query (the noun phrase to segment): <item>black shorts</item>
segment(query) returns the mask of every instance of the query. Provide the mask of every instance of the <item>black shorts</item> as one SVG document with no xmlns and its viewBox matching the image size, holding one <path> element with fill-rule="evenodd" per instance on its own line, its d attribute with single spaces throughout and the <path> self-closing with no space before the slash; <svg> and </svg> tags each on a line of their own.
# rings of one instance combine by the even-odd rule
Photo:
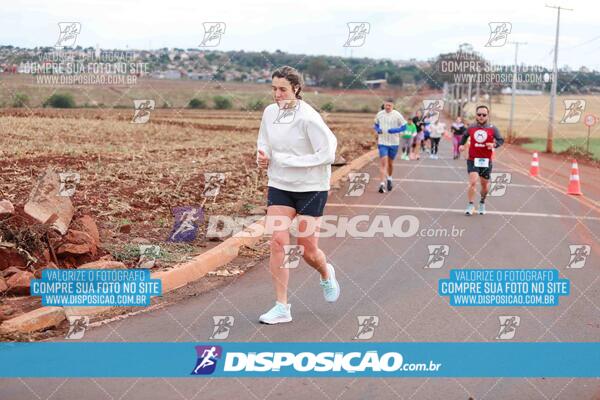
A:
<svg viewBox="0 0 600 400">
<path fill-rule="evenodd" d="M 328 197 L 328 191 L 295 192 L 282 190 L 268 186 L 268 206 L 286 206 L 294 208 L 299 215 L 306 215 L 316 217 L 321 217 Z"/>
<path fill-rule="evenodd" d="M 468 158 L 467 163 L 467 167 L 468 173 L 475 172 L 477 172 L 479 176 L 485 179 L 489 180 L 492 170 L 492 163 L 490 159 L 489 166 L 490 167 L 475 167 L 474 162 L 474 160 L 469 160 Z"/>
</svg>

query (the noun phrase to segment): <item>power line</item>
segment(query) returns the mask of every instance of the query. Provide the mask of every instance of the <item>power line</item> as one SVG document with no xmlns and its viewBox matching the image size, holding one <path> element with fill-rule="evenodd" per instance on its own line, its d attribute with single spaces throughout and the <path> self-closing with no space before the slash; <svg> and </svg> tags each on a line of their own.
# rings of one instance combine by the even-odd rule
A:
<svg viewBox="0 0 600 400">
<path fill-rule="evenodd" d="M 568 46 L 570 47 L 563 48 L 563 50 L 568 50 L 580 47 L 593 42 L 599 39 L 600 39 L 600 36 L 596 36 L 596 37 L 573 46 Z"/>
</svg>

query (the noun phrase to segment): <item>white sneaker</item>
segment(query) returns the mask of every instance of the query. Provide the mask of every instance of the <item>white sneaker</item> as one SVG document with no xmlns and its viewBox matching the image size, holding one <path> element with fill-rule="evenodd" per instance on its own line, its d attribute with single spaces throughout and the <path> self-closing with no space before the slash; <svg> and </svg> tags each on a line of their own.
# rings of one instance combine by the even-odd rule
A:
<svg viewBox="0 0 600 400">
<path fill-rule="evenodd" d="M 340 292 L 340 287 L 338 282 L 335 277 L 335 270 L 331 264 L 327 263 L 327 267 L 329 274 L 329 279 L 324 281 L 320 279 L 320 285 L 322 286 L 323 290 L 324 297 L 327 302 L 335 302 L 339 298 Z"/>
<path fill-rule="evenodd" d="M 485 215 L 486 211 L 485 207 L 485 203 L 481 203 L 480 201 L 479 206 L 478 213 L 481 215 Z"/>
<path fill-rule="evenodd" d="M 474 211 L 474 204 L 470 203 L 468 203 L 468 204 L 465 211 L 465 215 L 469 216 L 473 215 Z"/>
<path fill-rule="evenodd" d="M 292 320 L 291 314 L 290 310 L 291 306 L 290 304 L 285 305 L 276 301 L 276 305 L 270 310 L 266 313 L 261 315 L 259 319 L 260 322 L 266 324 L 273 324 L 291 322 Z"/>
</svg>

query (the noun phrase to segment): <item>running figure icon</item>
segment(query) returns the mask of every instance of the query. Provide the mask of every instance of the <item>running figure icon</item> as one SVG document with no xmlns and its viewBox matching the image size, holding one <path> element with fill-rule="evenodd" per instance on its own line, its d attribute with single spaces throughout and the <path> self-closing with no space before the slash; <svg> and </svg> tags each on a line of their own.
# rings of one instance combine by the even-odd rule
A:
<svg viewBox="0 0 600 400">
<path fill-rule="evenodd" d="M 214 359 L 218 357 L 216 346 L 214 346 L 205 349 L 202 353 L 200 357 L 202 360 L 196 367 L 193 372 L 193 374 L 198 374 L 200 369 L 201 370 L 212 366 L 216 364 L 215 363 Z"/>
</svg>

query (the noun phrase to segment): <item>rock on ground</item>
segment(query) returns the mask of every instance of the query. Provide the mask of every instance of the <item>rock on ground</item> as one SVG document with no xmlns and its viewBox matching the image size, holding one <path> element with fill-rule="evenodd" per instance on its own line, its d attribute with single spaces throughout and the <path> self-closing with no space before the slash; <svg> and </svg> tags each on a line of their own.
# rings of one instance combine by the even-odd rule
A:
<svg viewBox="0 0 600 400">
<path fill-rule="evenodd" d="M 69 197 L 59 195 L 60 183 L 59 176 L 50 166 L 40 177 L 36 183 L 30 194 L 29 199 L 24 208 L 25 213 L 43 224 L 52 221 L 52 226 L 63 235 L 66 234 L 74 213 L 74 208 Z"/>
</svg>

